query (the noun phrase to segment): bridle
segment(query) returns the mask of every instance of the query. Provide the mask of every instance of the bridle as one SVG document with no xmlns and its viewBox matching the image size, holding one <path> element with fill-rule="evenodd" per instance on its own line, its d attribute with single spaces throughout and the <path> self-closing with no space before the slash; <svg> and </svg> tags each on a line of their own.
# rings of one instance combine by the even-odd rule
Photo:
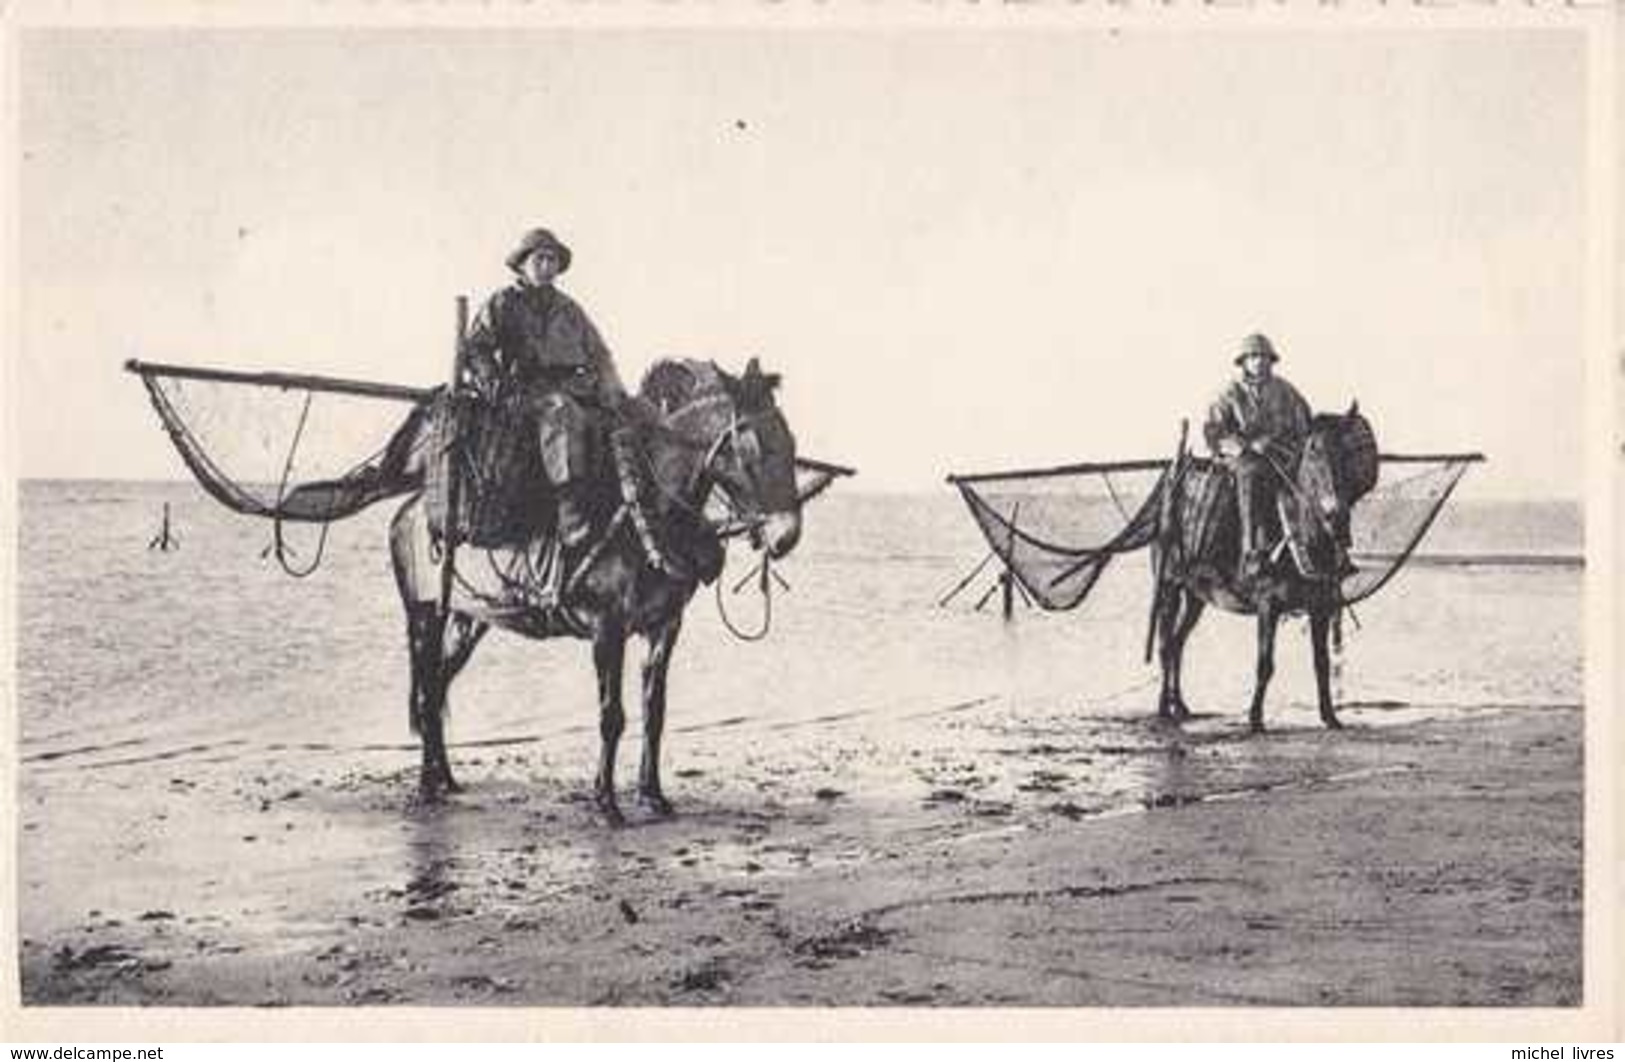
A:
<svg viewBox="0 0 1625 1062">
<path fill-rule="evenodd" d="M 661 426 L 675 440 L 693 449 L 704 452 L 679 497 L 663 490 L 670 502 L 696 513 L 716 481 L 714 469 L 724 453 L 732 451 L 739 459 L 738 464 L 746 478 L 754 480 L 756 463 L 763 451 L 757 425 L 769 415 L 767 410 L 741 415 L 731 395 L 723 391 L 704 395 L 665 414 Z M 729 407 L 728 423 L 714 438 L 707 440 L 686 433 L 676 426 L 676 422 L 723 404 Z M 721 495 L 729 510 L 728 518 L 715 529 L 719 537 L 724 539 L 744 534 L 759 527 L 766 519 L 760 514 L 742 512 L 726 489 Z M 699 499 L 698 505 L 689 499 Z"/>
<path fill-rule="evenodd" d="M 684 489 L 685 498 L 672 500 L 703 518 L 689 498 L 698 499 L 701 507 L 716 479 L 715 468 L 725 452 L 734 453 L 741 473 L 747 480 L 747 488 L 759 495 L 755 471 L 763 449 L 757 426 L 774 411 L 771 406 L 757 412 L 741 415 L 731 395 L 725 392 L 708 394 L 665 414 L 662 426 L 678 442 L 704 452 Z M 763 598 L 761 624 L 750 631 L 737 625 L 726 608 L 722 577 L 716 579 L 716 599 L 719 617 L 725 628 L 740 641 L 753 642 L 763 640 L 771 629 L 773 585 L 789 586 L 772 568 L 771 555 L 753 540 L 762 555 L 759 564 L 733 587 L 735 594 L 754 579 Z M 721 540 L 756 532 L 767 520 L 760 512 L 742 512 L 729 489 L 719 493 L 729 513 L 720 525 L 714 525 L 714 533 Z M 729 405 L 727 425 L 708 442 L 683 432 L 674 423 L 725 402 Z"/>
<path fill-rule="evenodd" d="M 1311 433 L 1304 443 L 1291 475 L 1274 455 L 1267 453 L 1263 455 L 1281 485 L 1293 495 L 1300 508 L 1309 515 L 1336 553 L 1345 556 L 1346 550 L 1315 497 L 1309 497 L 1300 483 L 1300 477 L 1312 445 L 1322 450 L 1319 460 L 1324 462 L 1331 492 L 1339 509 L 1345 512 L 1353 500 L 1345 497 L 1342 487 L 1341 450 L 1336 441 L 1328 437 L 1330 431 Z"/>
</svg>

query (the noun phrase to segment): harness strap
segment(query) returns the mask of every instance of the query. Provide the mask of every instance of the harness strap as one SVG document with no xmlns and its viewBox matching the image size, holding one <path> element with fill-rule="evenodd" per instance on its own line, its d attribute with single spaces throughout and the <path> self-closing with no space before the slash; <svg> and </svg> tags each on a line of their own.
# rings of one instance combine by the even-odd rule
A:
<svg viewBox="0 0 1625 1062">
<path fill-rule="evenodd" d="M 643 478 L 639 474 L 631 432 L 622 430 L 611 434 L 611 448 L 615 461 L 623 504 L 622 509 L 629 514 L 640 545 L 651 564 L 658 570 L 677 577 L 685 577 L 688 573 L 685 567 L 679 563 L 661 547 L 653 529 L 644 501 Z"/>
<path fill-rule="evenodd" d="M 609 524 L 601 534 L 597 536 L 591 548 L 570 574 L 568 581 L 561 590 L 558 604 L 562 607 L 564 602 L 571 596 L 597 561 L 601 557 L 621 525 L 627 521 L 632 506 L 624 501 L 617 509 Z"/>
<path fill-rule="evenodd" d="M 1303 493 L 1294 477 L 1289 477 L 1272 455 L 1265 453 L 1263 457 L 1282 483 L 1293 496 L 1299 510 L 1308 513 L 1331 543 L 1340 562 L 1347 558 L 1347 550 L 1337 536 L 1335 529 L 1329 526 L 1324 516 Z M 1283 527 L 1283 545 L 1293 537 L 1290 526 L 1291 521 L 1286 518 L 1286 512 L 1277 500 L 1277 507 Z M 1312 575 L 1306 571 L 1305 575 Z"/>
</svg>

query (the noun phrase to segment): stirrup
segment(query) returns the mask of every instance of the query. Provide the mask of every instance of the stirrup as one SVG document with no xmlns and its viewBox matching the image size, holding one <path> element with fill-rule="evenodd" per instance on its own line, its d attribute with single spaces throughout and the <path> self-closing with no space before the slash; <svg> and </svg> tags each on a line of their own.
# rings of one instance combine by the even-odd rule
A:
<svg viewBox="0 0 1625 1062">
<path fill-rule="evenodd" d="M 1243 584 L 1256 582 L 1264 575 L 1267 568 L 1268 556 L 1268 551 L 1264 549 L 1252 549 L 1244 552 L 1237 570 L 1238 581 Z"/>
</svg>

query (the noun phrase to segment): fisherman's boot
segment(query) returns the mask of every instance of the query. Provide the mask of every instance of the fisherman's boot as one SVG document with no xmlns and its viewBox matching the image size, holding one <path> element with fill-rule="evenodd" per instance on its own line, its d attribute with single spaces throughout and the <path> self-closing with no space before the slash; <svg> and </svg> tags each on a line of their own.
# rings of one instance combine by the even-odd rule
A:
<svg viewBox="0 0 1625 1062">
<path fill-rule="evenodd" d="M 1263 578 L 1266 565 L 1267 551 L 1262 548 L 1250 548 L 1244 552 L 1239 578 L 1240 583 L 1243 588 L 1251 588 L 1257 585 Z"/>
<path fill-rule="evenodd" d="M 589 509 L 584 505 L 577 489 L 570 485 L 560 485 L 554 487 L 554 537 L 557 545 L 551 562 L 547 566 L 546 584 L 542 592 L 543 599 L 560 604 L 581 575 L 580 568 L 591 540 L 592 528 Z"/>
<path fill-rule="evenodd" d="M 1255 462 L 1243 460 L 1237 462 L 1234 470 L 1239 519 L 1240 541 L 1237 576 L 1238 586 L 1244 590 L 1254 585 L 1262 576 L 1266 554 L 1262 541 L 1262 531 L 1260 527 L 1261 489 L 1258 480 L 1260 474 Z"/>
<path fill-rule="evenodd" d="M 1238 585 L 1245 588 L 1257 582 L 1263 573 L 1265 551 L 1258 543 L 1256 523 L 1249 498 L 1242 497 L 1240 509 L 1240 545 L 1237 574 Z"/>
</svg>

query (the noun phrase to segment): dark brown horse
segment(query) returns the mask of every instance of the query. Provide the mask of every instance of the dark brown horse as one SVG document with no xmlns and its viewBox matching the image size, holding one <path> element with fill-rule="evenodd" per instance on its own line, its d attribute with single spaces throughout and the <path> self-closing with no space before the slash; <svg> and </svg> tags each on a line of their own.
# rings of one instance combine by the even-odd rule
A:
<svg viewBox="0 0 1625 1062">
<path fill-rule="evenodd" d="M 531 638 L 576 637 L 591 640 L 598 679 L 601 750 L 595 786 L 596 804 L 612 823 L 623 821 L 615 793 L 616 755 L 624 724 L 622 685 L 626 644 L 635 634 L 650 646 L 642 676 L 644 745 L 637 791 L 641 802 L 658 815 L 672 812 L 660 776 L 660 748 L 666 709 L 668 669 L 686 607 L 702 579 L 715 576 L 721 550 L 701 511 L 716 487 L 732 511 L 730 521 L 775 559 L 795 548 L 802 520 L 795 478 L 795 441 L 773 395 L 779 377 L 762 373 L 754 360 L 738 378 L 704 362 L 663 362 L 651 369 L 632 408 L 641 411 L 628 438 L 635 438 L 641 487 L 625 463 L 605 462 L 596 542 L 552 582 L 557 594 L 543 593 L 554 558 L 542 534 L 504 548 L 461 546 L 455 552 L 455 577 L 443 585 L 440 543 L 423 493 L 409 499 L 392 521 L 390 541 L 394 568 L 407 617 L 411 659 L 410 723 L 423 744 L 419 792 L 429 802 L 458 789 L 447 755 L 444 726 L 449 687 L 493 624 Z M 417 445 L 418 461 L 430 448 Z"/>
<path fill-rule="evenodd" d="M 1340 586 L 1345 563 L 1351 509 L 1376 482 L 1377 450 L 1372 430 L 1355 405 L 1344 415 L 1316 415 L 1295 468 L 1278 467 L 1277 542 L 1261 578 L 1244 584 L 1237 575 L 1241 545 L 1239 523 L 1229 473 L 1219 463 L 1183 456 L 1173 469 L 1153 548 L 1153 566 L 1158 575 L 1152 620 L 1159 643 L 1162 675 L 1158 717 L 1179 723 L 1190 715 L 1181 691 L 1181 667 L 1186 641 L 1208 605 L 1235 613 L 1257 616 L 1256 676 L 1249 712 L 1250 729 L 1262 731 L 1264 699 L 1273 671 L 1277 626 L 1284 616 L 1308 615 L 1321 719 L 1328 728 L 1340 728 L 1330 690 L 1330 630 L 1342 603 Z"/>
</svg>

